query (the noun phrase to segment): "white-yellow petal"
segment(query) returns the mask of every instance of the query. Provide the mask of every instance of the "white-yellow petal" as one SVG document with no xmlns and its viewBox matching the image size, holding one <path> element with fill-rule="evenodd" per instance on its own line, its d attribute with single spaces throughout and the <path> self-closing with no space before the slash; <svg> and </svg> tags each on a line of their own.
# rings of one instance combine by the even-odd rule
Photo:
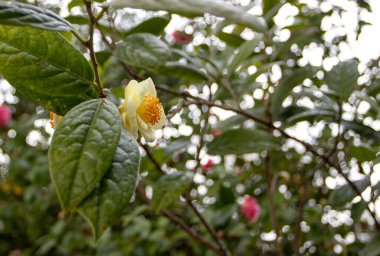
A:
<svg viewBox="0 0 380 256">
<path fill-rule="evenodd" d="M 134 101 L 133 101 L 131 96 L 129 96 L 128 99 L 128 104 L 126 105 L 125 112 L 125 117 L 126 123 L 125 121 L 126 127 L 135 139 L 139 138 L 138 137 L 138 127 L 137 118 L 136 109 L 134 105 Z"/>
<path fill-rule="evenodd" d="M 163 107 L 161 105 L 161 111 L 160 118 L 159 122 L 153 125 L 153 129 L 158 130 L 156 129 L 160 129 L 164 126 L 166 122 L 166 118 Z"/>
<path fill-rule="evenodd" d="M 151 78 L 149 78 L 147 79 L 142 82 L 146 88 L 146 94 L 144 95 L 154 96 L 152 97 L 157 97 L 157 93 L 155 87 L 155 86 Z"/>
<path fill-rule="evenodd" d="M 129 82 L 125 89 L 125 100 L 128 101 L 128 97 L 131 97 L 134 103 L 134 105 L 136 108 L 140 105 L 143 98 L 147 91 L 147 90 L 146 86 L 141 86 L 141 84 L 134 80 L 133 80 Z"/>
<path fill-rule="evenodd" d="M 147 124 L 138 116 L 137 117 L 137 123 L 138 121 L 139 130 L 147 142 L 153 142 L 155 139 L 155 131 L 151 126 Z"/>
</svg>

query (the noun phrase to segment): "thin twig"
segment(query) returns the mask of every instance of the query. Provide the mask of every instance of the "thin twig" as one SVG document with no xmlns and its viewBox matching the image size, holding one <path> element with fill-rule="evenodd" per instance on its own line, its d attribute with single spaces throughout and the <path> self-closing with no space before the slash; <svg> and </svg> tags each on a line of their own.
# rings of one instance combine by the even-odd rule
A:
<svg viewBox="0 0 380 256">
<path fill-rule="evenodd" d="M 193 239 L 197 241 L 201 244 L 220 255 L 223 255 L 220 251 L 218 246 L 213 243 L 210 242 L 205 239 L 193 229 L 184 222 L 179 218 L 168 210 L 162 210 L 159 214 L 167 218 L 172 222 L 182 229 L 185 232 L 190 235 Z M 140 186 L 138 186 L 136 190 L 136 191 L 140 197 L 141 198 L 149 205 L 151 205 L 151 201 L 148 197 L 147 199 L 144 189 Z"/>
<path fill-rule="evenodd" d="M 306 179 L 302 179 L 300 186 L 297 190 L 299 197 L 300 197 L 299 202 L 296 220 L 295 225 L 294 238 L 292 243 L 294 255 L 299 256 L 300 254 L 301 239 L 302 237 L 301 222 L 303 221 L 304 215 L 304 209 L 306 202 L 307 204 L 308 196 L 307 190 L 308 188 L 308 180 Z"/>
<path fill-rule="evenodd" d="M 231 255 L 229 251 L 226 249 L 224 247 L 220 241 L 220 240 L 216 235 L 215 231 L 213 229 L 204 218 L 202 215 L 198 210 L 193 204 L 189 195 L 185 195 L 187 203 L 197 216 L 205 227 L 211 236 L 217 244 L 219 248 L 219 250 L 218 250 L 221 255 L 226 256 Z M 144 149 L 147 154 L 148 159 L 153 163 L 156 168 L 160 173 L 165 174 L 165 171 L 164 171 L 159 163 L 154 157 L 151 153 L 148 145 L 140 143 L 140 144 Z"/>
<path fill-rule="evenodd" d="M 217 244 L 222 255 L 226 256 L 231 255 L 228 251 L 229 250 L 225 249 L 223 245 L 217 235 L 215 231 L 211 226 L 206 220 L 196 207 L 191 200 L 192 199 L 188 196 L 186 196 L 186 201 L 187 203 L 194 212 L 205 227 L 213 239 L 216 244 Z"/>
<path fill-rule="evenodd" d="M 183 100 L 179 102 L 179 103 L 174 109 L 170 110 L 166 116 L 167 119 L 170 120 L 172 118 L 184 108 L 188 106 L 187 102 Z"/>
<path fill-rule="evenodd" d="M 162 174 L 166 174 L 164 170 L 162 168 L 159 162 L 156 160 L 151 152 L 151 151 L 148 145 L 146 144 L 142 144 L 144 143 L 139 142 L 140 146 L 143 147 L 143 148 L 145 151 L 149 160 L 151 161 L 157 170 L 158 171 Z"/>
<path fill-rule="evenodd" d="M 265 175 L 267 186 L 267 195 L 269 206 L 269 211 L 271 224 L 274 231 L 276 235 L 276 238 L 274 242 L 275 246 L 276 254 L 280 256 L 284 255 L 283 254 L 283 251 L 281 241 L 281 235 L 276 219 L 276 212 L 274 198 L 274 193 L 275 183 L 271 170 L 271 161 L 270 154 L 267 150 L 267 155 L 265 156 L 264 163 L 265 171 Z"/>
<path fill-rule="evenodd" d="M 201 152 L 204 146 L 205 140 L 205 135 L 207 132 L 209 124 L 209 120 L 211 108 L 209 107 L 207 107 L 207 109 L 204 115 L 204 121 L 205 119 L 204 126 L 200 128 L 200 135 L 199 133 L 200 139 L 199 144 L 197 148 L 196 157 L 195 155 L 196 165 L 194 168 L 194 173 L 195 173 L 200 165 L 201 157 Z M 211 85 L 210 87 L 211 82 L 209 82 L 209 87 L 210 95 L 209 93 L 208 101 L 212 101 L 213 96 L 211 92 Z"/>
<path fill-rule="evenodd" d="M 107 96 L 106 95 L 103 90 L 100 77 L 98 68 L 98 64 L 94 48 L 94 30 L 96 22 L 92 9 L 92 2 L 87 0 L 84 0 L 84 1 L 89 18 L 90 22 L 89 27 L 89 38 L 86 44 L 87 48 L 88 48 L 91 61 L 93 66 L 95 77 L 95 82 L 98 88 L 99 92 L 99 96 L 100 98 L 104 98 Z"/>
<path fill-rule="evenodd" d="M 337 118 L 338 128 L 337 135 L 335 138 L 335 142 L 333 147 L 329 153 L 328 153 L 327 157 L 330 158 L 332 157 L 337 150 L 338 148 L 339 143 L 341 140 L 341 138 L 344 133 L 343 131 L 341 134 L 341 126 L 343 110 L 342 107 L 342 103 L 340 102 L 338 102 L 338 109 L 339 107 L 338 114 L 338 120 Z"/>
</svg>

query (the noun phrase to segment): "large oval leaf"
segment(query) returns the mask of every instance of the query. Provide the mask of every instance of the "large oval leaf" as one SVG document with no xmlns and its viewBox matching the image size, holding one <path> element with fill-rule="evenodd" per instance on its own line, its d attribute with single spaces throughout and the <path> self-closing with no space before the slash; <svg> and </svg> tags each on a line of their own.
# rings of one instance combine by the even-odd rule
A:
<svg viewBox="0 0 380 256">
<path fill-rule="evenodd" d="M 178 172 L 173 174 L 169 174 L 161 177 L 155 184 L 153 190 L 153 196 L 152 200 L 157 213 L 166 208 L 179 198 L 180 195 L 187 191 L 191 184 L 193 179 L 193 174 L 189 172 Z"/>
<path fill-rule="evenodd" d="M 212 0 L 180 0 L 182 1 L 174 0 L 141 0 L 137 1 L 133 0 L 113 0 L 109 3 L 114 7 L 122 8 L 127 7 L 156 11 L 162 11 L 162 10 L 187 16 L 202 16 L 206 13 L 225 18 L 229 21 L 233 23 L 241 24 L 260 32 L 263 32 L 267 29 L 267 25 L 264 19 L 250 14 L 243 8 L 227 4 L 223 2 Z"/>
<path fill-rule="evenodd" d="M 103 99 L 96 99 L 81 103 L 70 111 L 67 114 L 59 124 L 54 135 L 49 152 L 49 161 L 50 173 L 63 209 L 67 212 L 73 210 L 89 193 L 93 191 L 105 174 L 111 165 L 119 141 L 121 130 L 121 122 L 117 108 L 110 101 Z"/>
<path fill-rule="evenodd" d="M 352 188 L 350 184 L 346 184 L 332 191 L 330 195 L 329 200 L 332 206 L 337 207 L 341 207 L 345 205 L 347 203 L 351 201 L 357 196 L 358 196 L 357 192 Z M 368 177 L 364 177 L 363 179 L 355 181 L 353 183 L 361 193 L 362 192 L 369 186 L 370 186 L 370 180 Z"/>
<path fill-rule="evenodd" d="M 119 143 L 111 166 L 102 180 L 95 190 L 88 196 L 82 202 L 77 209 L 80 214 L 88 221 L 92 228 L 95 239 L 98 239 L 105 229 L 119 219 L 132 197 L 134 193 L 137 183 L 137 179 L 139 168 L 140 157 L 139 148 L 133 137 L 126 131 L 122 129 Z"/>
<path fill-rule="evenodd" d="M 234 129 L 223 133 L 212 141 L 207 145 L 209 155 L 210 154 L 217 155 L 234 154 L 257 153 L 267 150 L 274 149 L 279 147 L 279 139 L 265 132 L 257 130 L 243 129 Z"/>
<path fill-rule="evenodd" d="M 162 33 L 167 25 L 168 25 L 171 19 L 171 18 L 170 14 L 166 14 L 157 17 L 153 17 L 144 21 L 137 25 L 129 29 L 128 30 L 128 31 L 124 33 L 125 36 L 136 33 L 150 33 L 156 35 L 158 35 Z"/>
<path fill-rule="evenodd" d="M 244 42 L 239 48 L 236 54 L 234 54 L 228 59 L 228 63 L 227 68 L 228 70 L 228 74 L 231 75 L 235 72 L 241 63 L 251 55 L 254 51 L 256 46 L 259 44 L 263 37 L 262 35 L 256 34 L 256 36 L 254 39 Z"/>
<path fill-rule="evenodd" d="M 44 107 L 58 114 L 62 115 L 79 103 L 89 99 L 97 97 L 97 91 L 93 82 L 94 78 L 93 70 L 84 56 L 62 36 L 58 33 L 26 27 L 16 27 L 0 25 L 0 72 L 8 81 L 12 85 L 23 95 L 33 100 Z"/>
<path fill-rule="evenodd" d="M 172 58 L 171 51 L 168 45 L 157 37 L 151 34 L 145 33 L 138 33 L 128 36 L 124 41 L 124 43 L 119 44 L 116 50 L 116 56 L 122 61 L 130 65 L 135 67 L 140 68 L 151 71 L 155 71 L 159 67 L 163 65 Z"/>
<path fill-rule="evenodd" d="M 328 86 L 335 92 L 344 100 L 348 98 L 354 90 L 357 84 L 357 80 L 359 76 L 358 68 L 357 67 L 357 63 L 353 60 L 349 60 L 347 61 L 341 62 L 337 65 L 333 67 L 331 71 L 326 73 L 325 80 Z"/>
<path fill-rule="evenodd" d="M 21 26 L 29 26 L 44 29 L 56 31 L 71 31 L 71 24 L 50 10 L 42 9 L 32 5 L 13 2 L 5 3 L 7 2 L 0 2 L 0 24 L 12 25 Z"/>
<path fill-rule="evenodd" d="M 288 74 L 284 74 L 285 77 L 280 84 L 276 87 L 272 97 L 272 106 L 271 108 L 273 116 L 277 119 L 279 116 L 282 109 L 282 104 L 285 99 L 289 96 L 294 88 L 299 85 L 307 78 L 312 76 L 314 72 L 312 68 L 308 67 L 304 67 L 296 70 L 295 71 L 291 70 Z"/>
</svg>

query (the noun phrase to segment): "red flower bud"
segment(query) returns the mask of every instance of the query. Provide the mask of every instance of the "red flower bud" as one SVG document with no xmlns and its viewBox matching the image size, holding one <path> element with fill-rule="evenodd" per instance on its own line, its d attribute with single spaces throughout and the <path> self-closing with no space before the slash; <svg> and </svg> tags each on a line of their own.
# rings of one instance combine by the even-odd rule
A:
<svg viewBox="0 0 380 256">
<path fill-rule="evenodd" d="M 172 35 L 174 39 L 175 42 L 181 44 L 186 44 L 192 41 L 193 37 L 192 36 L 185 33 L 181 31 L 175 30 L 177 31 L 174 31 Z"/>
<path fill-rule="evenodd" d="M 11 119 L 12 115 L 10 109 L 6 106 L 0 106 L 0 128 L 5 127 Z"/>
<path fill-rule="evenodd" d="M 253 223 L 258 219 L 260 212 L 260 206 L 257 202 L 256 199 L 250 196 L 248 196 L 244 198 L 244 202 L 243 203 L 241 206 L 241 213 L 249 224 Z"/>
<path fill-rule="evenodd" d="M 209 159 L 206 164 L 202 165 L 202 169 L 203 171 L 207 171 L 211 169 L 214 165 L 213 161 L 210 159 Z"/>
</svg>

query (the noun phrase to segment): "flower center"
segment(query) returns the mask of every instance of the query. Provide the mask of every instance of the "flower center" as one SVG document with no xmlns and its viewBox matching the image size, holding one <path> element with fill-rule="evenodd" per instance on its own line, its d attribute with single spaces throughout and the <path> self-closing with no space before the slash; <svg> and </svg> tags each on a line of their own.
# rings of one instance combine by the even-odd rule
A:
<svg viewBox="0 0 380 256">
<path fill-rule="evenodd" d="M 151 96 L 144 96 L 142 102 L 138 108 L 137 107 L 137 112 L 140 117 L 141 117 L 143 121 L 149 124 L 153 125 L 159 122 L 161 116 L 162 106 L 159 99 L 155 97 Z"/>
</svg>

